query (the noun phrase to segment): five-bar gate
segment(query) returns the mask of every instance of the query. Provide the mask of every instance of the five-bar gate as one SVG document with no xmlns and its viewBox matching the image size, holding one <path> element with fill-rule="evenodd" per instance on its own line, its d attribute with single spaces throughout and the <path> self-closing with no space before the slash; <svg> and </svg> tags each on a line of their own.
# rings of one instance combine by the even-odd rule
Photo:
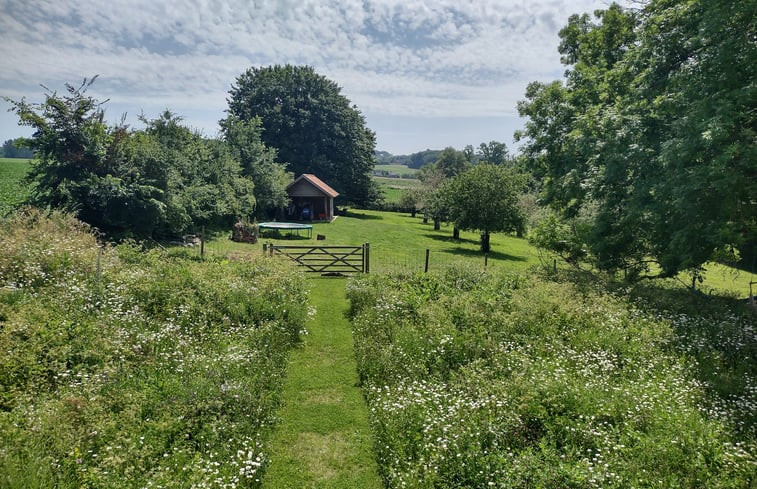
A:
<svg viewBox="0 0 757 489">
<path fill-rule="evenodd" d="M 326 274 L 365 273 L 370 273 L 370 251 L 369 243 L 358 246 L 307 246 L 264 244 L 263 251 L 271 255 L 283 255 L 293 260 L 300 266 L 305 267 L 306 271 Z"/>
</svg>

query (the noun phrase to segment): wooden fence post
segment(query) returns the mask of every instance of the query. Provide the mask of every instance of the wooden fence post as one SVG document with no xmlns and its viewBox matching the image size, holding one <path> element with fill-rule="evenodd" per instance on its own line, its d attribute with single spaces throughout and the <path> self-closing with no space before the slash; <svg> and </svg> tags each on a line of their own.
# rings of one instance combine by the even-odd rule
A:
<svg viewBox="0 0 757 489">
<path fill-rule="evenodd" d="M 365 272 L 366 274 L 370 273 L 370 245 L 369 243 L 365 243 L 364 248 Z"/>
<path fill-rule="evenodd" d="M 202 225 L 200 238 L 201 244 L 201 258 L 204 258 L 205 238 L 205 227 L 203 226 Z"/>
<path fill-rule="evenodd" d="M 485 253 L 485 264 L 484 262 L 485 269 L 488 265 L 488 253 L 489 252 Z"/>
<path fill-rule="evenodd" d="M 428 249 L 426 249 L 425 256 L 425 264 L 424 273 L 428 273 L 429 267 L 429 262 L 430 250 Z"/>
</svg>

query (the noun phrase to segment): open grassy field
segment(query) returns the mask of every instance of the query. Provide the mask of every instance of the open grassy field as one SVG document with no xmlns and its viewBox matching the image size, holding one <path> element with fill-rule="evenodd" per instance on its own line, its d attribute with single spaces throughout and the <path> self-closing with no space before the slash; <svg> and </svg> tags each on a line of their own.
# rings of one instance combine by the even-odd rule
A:
<svg viewBox="0 0 757 489">
<path fill-rule="evenodd" d="M 407 189 L 416 188 L 421 185 L 420 181 L 416 179 L 398 178 L 393 178 L 374 176 L 373 180 L 377 182 L 383 191 L 385 200 L 388 203 L 399 203 L 403 190 Z"/>
<path fill-rule="evenodd" d="M 488 273 L 462 267 L 443 274 L 362 275 L 347 285 L 358 369 L 367 402 L 380 472 L 388 488 L 472 487 L 503 488 L 750 488 L 757 482 L 757 363 L 756 319 L 754 313 L 737 301 L 694 294 L 654 281 L 620 289 L 595 276 L 566 273 Z"/>
<path fill-rule="evenodd" d="M 455 265 L 483 268 L 485 259 L 479 248 L 479 234 L 471 232 L 462 232 L 459 240 L 453 239 L 451 225 L 442 225 L 441 231 L 434 231 L 432 223 L 424 224 L 420 217 L 412 218 L 408 214 L 363 210 L 351 210 L 348 216 L 341 216 L 331 223 L 314 223 L 312 238 L 262 235 L 260 243 L 253 245 L 231 242 L 225 232 L 208 241 L 207 250 L 212 253 L 223 254 L 234 252 L 260 251 L 264 242 L 284 244 L 357 245 L 371 243 L 371 271 L 380 273 L 396 271 L 423 271 L 425 263 L 425 250 L 429 250 L 429 271 L 439 271 Z M 491 239 L 492 249 L 487 261 L 488 267 L 513 271 L 521 271 L 535 265 L 552 266 L 552 257 L 542 254 L 525 239 L 505 234 L 494 234 Z M 719 264 L 707 264 L 706 279 L 702 287 L 706 292 L 712 289 L 745 297 L 749 294 L 749 280 L 756 280 L 752 274 Z M 327 237 L 324 241 L 315 241 L 318 233 Z M 558 268 L 566 266 L 557 261 Z"/>
<path fill-rule="evenodd" d="M 375 165 L 373 169 L 380 171 L 384 171 L 402 176 L 405 175 L 414 175 L 419 171 L 414 168 L 410 168 L 405 165 Z"/>
<path fill-rule="evenodd" d="M 370 242 L 371 252 L 371 270 L 380 273 L 395 271 L 424 271 L 426 249 L 430 250 L 429 267 L 431 271 L 444 269 L 454 264 L 484 268 L 485 257 L 479 250 L 479 235 L 471 232 L 462 232 L 459 240 L 452 239 L 452 226 L 443 225 L 440 231 L 434 231 L 432 223 L 424 224 L 420 217 L 412 218 L 406 214 L 364 210 L 353 210 L 346 216 L 341 216 L 331 223 L 314 223 L 312 239 L 284 236 L 278 239 L 266 233 L 261 236 L 261 243 L 344 245 L 358 245 Z M 494 234 L 491 239 L 492 252 L 488 256 L 488 266 L 510 270 L 521 270 L 539 263 L 538 251 L 524 239 L 502 234 Z M 209 242 L 207 247 L 210 252 L 223 253 L 261 249 L 261 244 L 251 245 L 231 242 L 225 234 Z M 327 238 L 321 242 L 315 239 L 319 233 Z"/>
<path fill-rule="evenodd" d="M 6 215 L 8 211 L 21 202 L 27 197 L 27 187 L 22 184 L 22 180 L 29 170 L 29 160 L 12 158 L 0 158 L 0 216 Z"/>
</svg>

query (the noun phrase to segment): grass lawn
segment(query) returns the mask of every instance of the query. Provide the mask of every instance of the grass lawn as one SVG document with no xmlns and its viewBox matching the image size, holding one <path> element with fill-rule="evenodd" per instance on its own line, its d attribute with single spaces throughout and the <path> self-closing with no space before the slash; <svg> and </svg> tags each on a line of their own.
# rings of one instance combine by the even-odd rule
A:
<svg viewBox="0 0 757 489">
<path fill-rule="evenodd" d="M 22 180 L 26 175 L 30 166 L 29 160 L 25 159 L 11 158 L 0 158 L 0 216 L 5 215 L 8 211 L 21 202 L 27 197 L 28 191 L 28 187 L 22 184 Z"/>
<path fill-rule="evenodd" d="M 282 399 L 282 407 L 278 413 L 281 423 L 274 432 L 270 456 L 271 462 L 263 482 L 266 488 L 382 488 L 372 448 L 372 442 L 368 424 L 368 413 L 359 387 L 350 325 L 345 315 L 348 305 L 345 296 L 345 280 L 336 278 L 319 278 L 311 282 L 310 304 L 316 308 L 316 316 L 307 325 L 308 333 L 301 346 L 291 354 Z"/>
<path fill-rule="evenodd" d="M 331 223 L 313 223 L 313 238 L 284 237 L 278 239 L 263 235 L 260 242 L 255 245 L 231 242 L 226 234 L 218 236 L 207 243 L 207 248 L 210 253 L 248 252 L 252 250 L 262 251 L 262 243 L 294 244 L 351 245 L 370 243 L 371 271 L 380 273 L 395 271 L 424 271 L 425 253 L 429 249 L 429 271 L 441 270 L 452 265 L 484 267 L 484 256 L 479 250 L 479 234 L 471 232 L 461 232 L 460 240 L 453 240 L 451 225 L 443 225 L 440 231 L 434 231 L 432 223 L 424 224 L 420 217 L 412 218 L 407 214 L 365 210 L 350 210 L 349 216 L 341 216 Z M 526 239 L 504 234 L 494 234 L 491 238 L 492 251 L 488 258 L 488 266 L 507 270 L 520 271 L 534 265 L 552 263 L 551 257 L 539 253 Z M 712 289 L 734 293 L 741 297 L 747 297 L 749 290 L 749 281 L 757 279 L 753 274 L 718 264 L 708 264 L 703 290 L 708 291 Z M 315 241 L 318 234 L 327 236 L 324 241 Z"/>
<path fill-rule="evenodd" d="M 295 244 L 352 245 L 370 244 L 371 272 L 408 271 L 424 271 L 426 249 L 429 249 L 429 268 L 432 272 L 455 264 L 469 266 L 483 267 L 485 259 L 479 248 L 479 234 L 462 231 L 460 240 L 452 240 L 452 226 L 442 226 L 441 231 L 433 231 L 433 223 L 423 224 L 421 217 L 412 218 L 407 214 L 362 210 L 351 210 L 348 216 L 341 216 L 331 223 L 313 223 L 313 238 L 273 239 L 266 234 L 261 237 L 261 243 Z M 491 239 L 492 251 L 489 255 L 488 266 L 513 270 L 521 270 L 539 263 L 537 250 L 524 239 L 502 234 L 494 234 Z M 206 245 L 209 252 L 224 253 L 262 249 L 262 244 L 250 245 L 231 242 L 227 236 L 220 236 Z M 325 235 L 326 239 L 320 242 L 315 239 L 318 234 Z"/>
</svg>

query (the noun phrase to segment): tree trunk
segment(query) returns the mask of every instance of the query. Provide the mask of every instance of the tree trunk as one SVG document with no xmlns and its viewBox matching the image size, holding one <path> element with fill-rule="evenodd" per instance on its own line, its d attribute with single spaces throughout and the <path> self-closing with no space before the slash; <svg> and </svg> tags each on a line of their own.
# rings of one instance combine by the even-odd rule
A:
<svg viewBox="0 0 757 489">
<path fill-rule="evenodd" d="M 460 230 L 456 226 L 454 227 L 453 228 L 453 239 L 460 239 Z"/>
<path fill-rule="evenodd" d="M 484 231 L 486 232 L 481 233 L 481 251 L 487 254 L 490 250 L 490 234 L 488 231 Z"/>
<path fill-rule="evenodd" d="M 428 217 L 424 216 L 423 219 L 423 224 L 427 224 L 428 222 Z"/>
<path fill-rule="evenodd" d="M 416 209 L 412 209 L 411 212 L 411 217 L 414 218 L 416 217 L 416 211 L 417 213 Z"/>
<path fill-rule="evenodd" d="M 440 224 L 441 224 L 440 220 L 435 218 L 434 221 L 434 229 L 435 231 L 439 231 L 440 229 Z"/>
</svg>

